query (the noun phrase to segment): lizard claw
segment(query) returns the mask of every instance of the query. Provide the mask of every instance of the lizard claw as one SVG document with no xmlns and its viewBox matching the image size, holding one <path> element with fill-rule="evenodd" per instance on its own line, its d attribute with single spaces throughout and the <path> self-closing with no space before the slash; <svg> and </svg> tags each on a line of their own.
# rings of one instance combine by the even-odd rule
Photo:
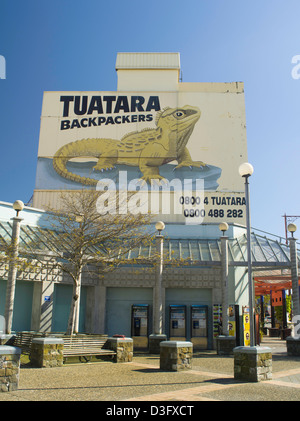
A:
<svg viewBox="0 0 300 421">
<path fill-rule="evenodd" d="M 147 181 L 146 180 L 141 178 L 142 179 L 139 179 L 137 184 L 140 185 L 141 189 L 142 188 L 147 184 Z"/>
</svg>

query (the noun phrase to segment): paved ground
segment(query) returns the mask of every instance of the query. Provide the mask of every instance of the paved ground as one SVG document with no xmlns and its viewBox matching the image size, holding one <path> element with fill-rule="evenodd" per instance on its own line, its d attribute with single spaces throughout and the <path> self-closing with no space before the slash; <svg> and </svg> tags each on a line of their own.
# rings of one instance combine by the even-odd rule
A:
<svg viewBox="0 0 300 421">
<path fill-rule="evenodd" d="M 63 368 L 40 369 L 23 366 L 20 371 L 19 391 L 0 394 L 0 401 L 107 401 L 112 406 L 125 401 L 130 405 L 129 401 L 139 402 L 144 401 L 148 402 L 171 401 L 186 405 L 190 402 L 207 401 L 300 401 L 300 357 L 287 357 L 286 342 L 276 338 L 265 338 L 261 346 L 268 346 L 272 349 L 273 371 L 273 380 L 256 383 L 239 382 L 234 380 L 233 373 L 234 360 L 232 356 L 220 357 L 213 351 L 204 351 L 195 353 L 193 360 L 193 370 L 181 372 L 168 372 L 159 370 L 159 356 L 146 354 L 136 354 L 132 363 L 116 364 L 108 361 L 91 363 L 67 364 Z"/>
</svg>

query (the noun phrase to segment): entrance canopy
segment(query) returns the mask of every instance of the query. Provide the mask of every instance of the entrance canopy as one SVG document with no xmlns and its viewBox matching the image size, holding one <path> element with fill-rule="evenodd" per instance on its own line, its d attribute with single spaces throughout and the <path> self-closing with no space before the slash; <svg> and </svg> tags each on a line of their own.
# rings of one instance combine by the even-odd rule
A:
<svg viewBox="0 0 300 421">
<path fill-rule="evenodd" d="M 284 289 L 291 289 L 290 258 L 290 251 L 288 246 L 282 243 L 277 240 L 271 239 L 253 232 L 251 235 L 251 241 L 252 263 L 255 286 L 255 294 L 260 295 L 269 294 L 271 290 L 276 291 Z M 166 236 L 164 242 L 165 263 L 174 261 L 183 262 L 185 267 L 189 266 L 200 267 L 212 267 L 221 266 L 221 238 L 209 239 L 167 238 Z M 228 266 L 238 266 L 247 267 L 247 238 L 245 233 L 236 238 L 228 238 Z M 48 229 L 44 229 L 22 224 L 20 230 L 20 254 L 22 254 L 22 249 L 26 249 L 27 243 L 37 242 L 37 237 L 40 238 L 39 244 L 47 254 L 47 238 L 50 233 Z M 141 263 L 155 255 L 155 247 L 147 246 L 141 246 L 140 248 L 129 251 L 127 258 L 130 260 L 134 259 L 136 262 L 140 259 Z M 0 245 L 9 244 L 11 240 L 12 226 L 11 221 L 0 222 Z M 298 265 L 300 260 L 300 251 L 297 249 Z"/>
</svg>

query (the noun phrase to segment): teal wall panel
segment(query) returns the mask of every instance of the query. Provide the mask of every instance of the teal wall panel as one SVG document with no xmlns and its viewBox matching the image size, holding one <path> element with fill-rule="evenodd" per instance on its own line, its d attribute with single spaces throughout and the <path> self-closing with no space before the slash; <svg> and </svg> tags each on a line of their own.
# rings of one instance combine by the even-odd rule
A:
<svg viewBox="0 0 300 421">
<path fill-rule="evenodd" d="M 72 295 L 72 285 L 56 284 L 54 288 L 53 312 L 52 327 L 52 332 L 66 332 L 70 310 Z M 79 326 L 79 332 L 85 333 L 85 320 L 86 302 L 87 288 L 82 286 L 81 291 L 80 307 Z"/>
<path fill-rule="evenodd" d="M 106 331 L 110 337 L 115 334 L 122 334 L 131 337 L 131 309 L 133 304 L 148 304 L 151 308 L 152 304 L 152 288 L 107 288 L 106 313 Z M 151 311 L 150 313 L 150 333 L 151 331 Z"/>
<path fill-rule="evenodd" d="M 14 307 L 13 317 L 12 330 L 15 331 L 31 330 L 32 298 L 33 298 L 33 282 L 23 281 L 17 280 L 16 285 Z M 4 315 L 5 310 L 6 288 L 6 281 L 0 280 L 0 314 Z"/>
<path fill-rule="evenodd" d="M 212 290 L 210 289 L 177 288 L 170 288 L 166 290 L 166 297 L 165 301 L 166 307 L 166 334 L 169 335 L 170 323 L 170 305 L 186 305 L 186 317 L 187 321 L 186 328 L 186 339 L 189 340 L 191 339 L 191 305 L 204 305 L 208 306 L 208 343 L 209 347 L 212 347 L 213 319 L 212 321 Z"/>
</svg>

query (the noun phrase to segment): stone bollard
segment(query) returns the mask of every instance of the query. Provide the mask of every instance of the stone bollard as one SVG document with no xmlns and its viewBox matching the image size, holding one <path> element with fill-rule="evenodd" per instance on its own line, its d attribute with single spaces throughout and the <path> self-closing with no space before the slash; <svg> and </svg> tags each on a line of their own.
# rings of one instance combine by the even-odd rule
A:
<svg viewBox="0 0 300 421">
<path fill-rule="evenodd" d="M 238 380 L 243 380 L 251 382 L 257 382 L 265 380 L 272 380 L 272 356 L 271 349 L 267 347 L 254 346 L 252 347 L 240 346 L 235 348 L 234 349 L 234 378 Z"/>
<path fill-rule="evenodd" d="M 233 350 L 236 346 L 236 338 L 232 336 L 225 336 L 221 335 L 216 338 L 217 355 L 233 355 Z"/>
<path fill-rule="evenodd" d="M 1 333 L 0 336 L 0 345 L 8 345 L 13 344 L 13 343 L 15 336 L 14 334 L 7 334 Z"/>
<path fill-rule="evenodd" d="M 116 352 L 116 354 L 113 359 L 114 362 L 118 363 L 127 362 L 131 362 L 133 358 L 133 339 L 124 337 L 126 338 L 109 337 L 106 342 L 105 345 L 105 349 L 110 349 Z"/>
<path fill-rule="evenodd" d="M 300 354 L 300 338 L 291 336 L 290 336 L 286 338 L 287 351 L 288 355 L 293 356 L 299 356 Z"/>
<path fill-rule="evenodd" d="M 30 360 L 33 365 L 42 368 L 46 368 L 59 367 L 63 366 L 63 339 L 53 337 L 49 338 L 34 338 L 32 341 L 30 356 Z"/>
<path fill-rule="evenodd" d="M 152 354 L 160 354 L 160 343 L 167 340 L 167 336 L 164 334 L 151 334 L 149 337 L 149 353 Z"/>
<path fill-rule="evenodd" d="M 16 347 L 1 345 L 0 348 L 0 392 L 7 392 L 14 391 L 18 389 L 20 369 L 20 361 L 21 349 Z"/>
<path fill-rule="evenodd" d="M 193 345 L 191 342 L 179 341 L 165 341 L 160 343 L 160 369 L 170 371 L 177 371 L 188 370 L 192 368 Z"/>
</svg>

